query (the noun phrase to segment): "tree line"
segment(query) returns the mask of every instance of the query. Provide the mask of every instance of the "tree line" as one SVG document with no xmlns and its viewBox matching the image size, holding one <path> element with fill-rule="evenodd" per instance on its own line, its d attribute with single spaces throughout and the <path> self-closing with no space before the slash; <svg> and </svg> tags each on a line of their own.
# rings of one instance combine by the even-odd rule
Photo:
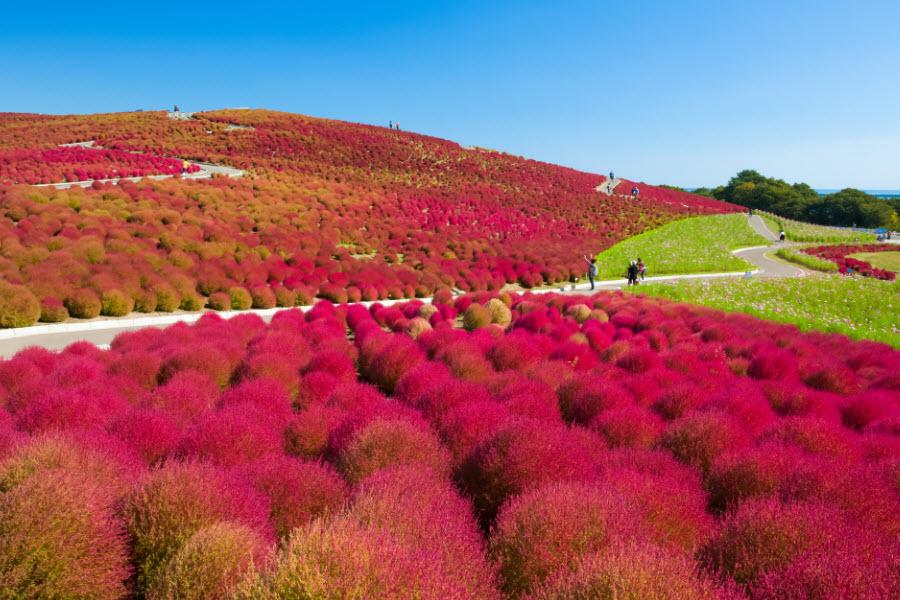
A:
<svg viewBox="0 0 900 600">
<path fill-rule="evenodd" d="M 768 211 L 787 218 L 824 225 L 872 228 L 884 227 L 897 228 L 900 209 L 900 199 L 884 199 L 875 197 L 857 189 L 847 188 L 831 194 L 821 195 L 805 183 L 790 184 L 782 180 L 766 177 L 754 170 L 742 170 L 725 185 L 712 188 L 697 188 L 693 193 L 760 210 Z"/>
</svg>

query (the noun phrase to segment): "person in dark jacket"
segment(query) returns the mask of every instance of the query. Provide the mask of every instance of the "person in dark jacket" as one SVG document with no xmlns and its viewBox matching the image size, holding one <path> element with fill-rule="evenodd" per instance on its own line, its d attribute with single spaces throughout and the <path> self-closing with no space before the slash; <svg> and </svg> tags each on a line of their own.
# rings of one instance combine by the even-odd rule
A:
<svg viewBox="0 0 900 600">
<path fill-rule="evenodd" d="M 598 274 L 598 267 L 596 258 L 589 258 L 586 254 L 583 258 L 588 264 L 588 276 L 591 286 L 590 290 L 595 290 L 595 279 Z"/>
<path fill-rule="evenodd" d="M 637 285 L 638 268 L 636 262 L 632 260 L 629 265 L 627 270 L 628 286 Z"/>
</svg>

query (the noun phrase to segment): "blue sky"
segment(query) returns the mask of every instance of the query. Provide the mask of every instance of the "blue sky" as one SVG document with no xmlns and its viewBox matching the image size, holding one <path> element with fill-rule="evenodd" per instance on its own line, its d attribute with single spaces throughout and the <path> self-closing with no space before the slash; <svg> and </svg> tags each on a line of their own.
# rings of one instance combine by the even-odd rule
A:
<svg viewBox="0 0 900 600">
<path fill-rule="evenodd" d="M 161 108 L 177 103 L 187 111 L 229 106 L 264 107 L 368 123 L 400 122 L 403 128 L 597 172 L 614 169 L 618 175 L 650 182 L 694 186 L 721 183 L 742 167 L 820 187 L 900 188 L 900 1 L 679 2 L 483 1 L 229 3 L 225 2 L 120 2 L 6 3 L 0 25 L 0 111 L 79 113 Z"/>
</svg>

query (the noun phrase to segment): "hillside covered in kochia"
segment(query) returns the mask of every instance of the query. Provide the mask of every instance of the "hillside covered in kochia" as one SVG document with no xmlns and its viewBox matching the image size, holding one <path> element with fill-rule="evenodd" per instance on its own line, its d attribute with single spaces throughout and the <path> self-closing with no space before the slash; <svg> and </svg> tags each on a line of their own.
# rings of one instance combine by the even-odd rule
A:
<svg viewBox="0 0 900 600">
<path fill-rule="evenodd" d="M 286 305 L 309 302 L 315 295 L 338 301 L 431 295 L 437 288 L 496 289 L 514 281 L 526 287 L 577 278 L 585 270 L 581 255 L 596 252 L 630 236 L 684 216 L 734 211 L 734 205 L 694 195 L 644 186 L 638 199 L 595 192 L 604 177 L 501 153 L 463 148 L 453 142 L 390 129 L 267 111 L 233 110 L 198 114 L 192 119 L 170 119 L 162 111 L 83 116 L 0 114 L 0 156 L 7 157 L 6 171 L 35 183 L 34 157 L 64 144 L 91 140 L 106 150 L 111 170 L 118 155 L 177 158 L 225 164 L 247 170 L 244 179 L 146 181 L 116 185 L 96 183 L 89 189 L 60 190 L 0 182 L 0 307 L 33 315 L 38 301 L 45 321 L 138 311 Z M 4 326 L 23 324 L 21 319 L 5 319 Z"/>
</svg>

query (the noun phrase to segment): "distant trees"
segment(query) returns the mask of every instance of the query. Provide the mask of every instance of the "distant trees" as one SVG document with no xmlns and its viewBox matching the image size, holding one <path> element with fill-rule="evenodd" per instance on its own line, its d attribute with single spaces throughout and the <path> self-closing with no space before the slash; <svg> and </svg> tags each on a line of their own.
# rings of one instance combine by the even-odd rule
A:
<svg viewBox="0 0 900 600">
<path fill-rule="evenodd" d="M 698 188 L 694 193 L 711 197 L 756 209 L 769 211 L 784 217 L 825 225 L 868 227 L 896 227 L 898 223 L 897 211 L 898 203 L 880 199 L 853 188 L 847 188 L 835 193 L 822 196 L 805 183 L 790 184 L 782 180 L 766 177 L 754 170 L 742 170 L 725 185 L 714 188 Z"/>
</svg>

